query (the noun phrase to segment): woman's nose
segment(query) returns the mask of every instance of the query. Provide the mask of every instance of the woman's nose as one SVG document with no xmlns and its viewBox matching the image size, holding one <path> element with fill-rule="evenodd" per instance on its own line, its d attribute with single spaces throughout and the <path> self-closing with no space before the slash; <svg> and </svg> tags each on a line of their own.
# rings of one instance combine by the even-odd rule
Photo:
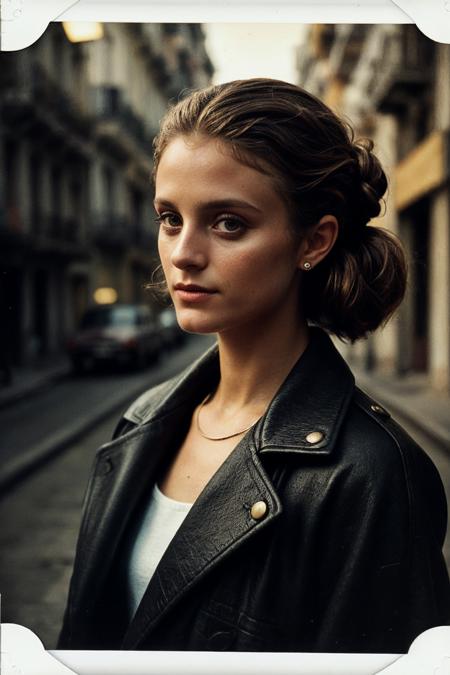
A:
<svg viewBox="0 0 450 675">
<path fill-rule="evenodd" d="M 190 267 L 196 267 L 201 269 L 205 267 L 207 263 L 207 255 L 205 238 L 201 235 L 203 234 L 185 225 L 184 224 L 182 232 L 178 235 L 171 257 L 172 264 L 179 269 L 184 269 Z"/>
</svg>

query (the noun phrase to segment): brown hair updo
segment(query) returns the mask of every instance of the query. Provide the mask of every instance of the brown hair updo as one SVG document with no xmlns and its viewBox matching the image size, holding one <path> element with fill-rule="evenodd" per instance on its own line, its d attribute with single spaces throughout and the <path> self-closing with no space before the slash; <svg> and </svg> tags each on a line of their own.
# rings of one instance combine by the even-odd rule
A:
<svg viewBox="0 0 450 675">
<path fill-rule="evenodd" d="M 367 225 L 368 221 L 381 213 L 380 201 L 387 189 L 386 175 L 372 150 L 374 144 L 366 139 L 354 142 L 354 131 L 321 101 L 296 85 L 267 78 L 234 81 L 195 91 L 171 107 L 162 120 L 160 133 L 154 140 L 154 177 L 162 154 L 170 141 L 177 136 L 196 133 L 219 139 L 228 144 L 236 159 L 272 177 L 291 214 L 294 233 L 301 237 L 326 214 L 333 214 L 339 222 L 339 235 L 331 252 L 313 269 L 303 275 L 303 303 L 306 319 L 343 339 L 353 341 L 366 335 L 387 321 L 401 302 L 406 288 L 406 260 L 399 241 L 387 230 Z"/>
</svg>

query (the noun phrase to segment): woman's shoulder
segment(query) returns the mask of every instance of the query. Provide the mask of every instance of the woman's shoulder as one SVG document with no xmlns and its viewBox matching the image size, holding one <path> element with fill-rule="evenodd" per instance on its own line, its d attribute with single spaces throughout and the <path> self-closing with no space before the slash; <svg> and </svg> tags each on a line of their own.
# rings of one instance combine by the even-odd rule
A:
<svg viewBox="0 0 450 675">
<path fill-rule="evenodd" d="M 378 475 L 380 481 L 390 472 L 394 471 L 408 476 L 414 472 L 421 471 L 438 475 L 433 463 L 426 452 L 394 417 L 389 410 L 358 387 L 355 387 L 353 397 L 344 420 L 341 432 L 341 456 L 343 462 L 351 464 L 355 471 L 369 469 L 373 474 L 375 480 Z"/>
<path fill-rule="evenodd" d="M 379 468 L 392 468 L 392 463 L 401 465 L 404 469 L 413 462 L 431 462 L 426 453 L 405 429 L 395 418 L 387 408 L 358 387 L 355 387 L 352 402 L 349 408 L 345 422 L 343 432 L 349 435 L 350 445 L 361 458 L 365 457 L 368 461 L 373 460 Z"/>
<path fill-rule="evenodd" d="M 329 536 L 336 531 L 351 538 L 371 536 L 376 531 L 386 546 L 396 539 L 412 546 L 417 537 L 431 538 L 441 547 L 445 538 L 447 518 L 446 496 L 439 473 L 427 453 L 393 417 L 386 408 L 359 389 L 355 388 L 330 453 L 292 454 L 284 460 L 282 503 L 297 522 L 309 521 L 313 527 Z"/>
<path fill-rule="evenodd" d="M 344 470 L 350 470 L 354 480 L 366 485 L 365 493 L 375 500 L 379 498 L 384 499 L 389 495 L 398 499 L 403 495 L 413 510 L 425 504 L 435 513 L 446 515 L 446 498 L 440 475 L 431 458 L 427 453 L 396 420 L 386 408 L 356 386 L 354 395 L 342 429 L 341 462 Z"/>
</svg>

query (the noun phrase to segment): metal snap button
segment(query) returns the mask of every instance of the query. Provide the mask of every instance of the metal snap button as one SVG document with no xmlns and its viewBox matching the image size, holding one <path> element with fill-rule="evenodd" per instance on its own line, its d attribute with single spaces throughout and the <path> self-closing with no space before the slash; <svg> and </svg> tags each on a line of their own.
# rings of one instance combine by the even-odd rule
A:
<svg viewBox="0 0 450 675">
<path fill-rule="evenodd" d="M 318 443 L 323 439 L 324 435 L 321 431 L 315 431 L 310 433 L 306 436 L 306 441 L 310 444 L 314 444 Z"/>
<path fill-rule="evenodd" d="M 105 457 L 103 462 L 102 465 L 102 473 L 103 475 L 107 475 L 109 473 L 113 470 L 113 463 L 110 457 Z"/>
<path fill-rule="evenodd" d="M 257 501 L 259 502 L 255 502 L 251 508 L 251 517 L 255 520 L 259 520 L 263 518 L 266 514 L 268 508 L 266 502 L 262 501 Z"/>
<path fill-rule="evenodd" d="M 370 406 L 372 411 L 376 413 L 385 417 L 390 417 L 390 413 L 385 409 L 381 406 L 377 404 L 373 404 Z"/>
</svg>

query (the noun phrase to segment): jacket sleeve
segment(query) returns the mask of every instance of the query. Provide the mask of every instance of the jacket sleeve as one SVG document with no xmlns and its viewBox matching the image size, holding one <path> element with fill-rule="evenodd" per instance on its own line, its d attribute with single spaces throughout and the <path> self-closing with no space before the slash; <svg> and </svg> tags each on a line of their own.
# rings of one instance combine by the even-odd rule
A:
<svg viewBox="0 0 450 675">
<path fill-rule="evenodd" d="M 418 634 L 427 628 L 433 626 L 450 624 L 450 586 L 446 563 L 442 552 L 447 528 L 447 506 L 445 492 L 438 472 L 431 460 L 420 447 L 416 446 L 404 451 L 405 477 L 409 489 L 410 507 L 410 557 L 408 569 L 408 595 L 411 605 L 413 631 Z"/>
<path fill-rule="evenodd" d="M 333 582 L 325 591 L 322 619 L 320 650 L 348 651 L 406 653 L 412 642 L 419 634 L 432 627 L 450 624 L 450 585 L 442 548 L 446 532 L 447 514 L 445 494 L 439 474 L 429 457 L 395 422 L 389 420 L 383 432 L 361 441 L 360 461 L 341 474 L 340 495 L 334 502 L 333 532 L 327 532 L 329 557 L 334 560 Z"/>
<path fill-rule="evenodd" d="M 57 649 L 71 649 L 71 610 L 72 600 L 71 596 L 72 592 L 72 579 L 71 579 L 68 596 L 61 629 L 57 644 Z M 135 428 L 137 424 L 129 419 L 124 414 L 120 418 L 113 432 L 112 437 L 113 441 Z M 83 513 L 92 480 L 93 480 L 93 469 L 91 469 L 91 475 L 85 493 L 82 510 Z"/>
</svg>

